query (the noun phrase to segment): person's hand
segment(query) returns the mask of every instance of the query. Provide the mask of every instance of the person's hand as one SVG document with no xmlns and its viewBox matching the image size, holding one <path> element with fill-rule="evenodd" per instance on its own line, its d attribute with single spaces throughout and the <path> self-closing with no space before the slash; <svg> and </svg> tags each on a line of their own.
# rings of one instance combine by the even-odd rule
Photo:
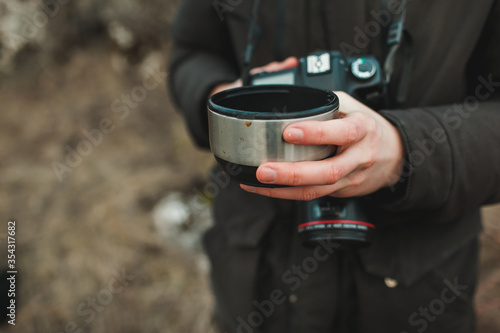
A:
<svg viewBox="0 0 500 333">
<path fill-rule="evenodd" d="M 223 83 L 216 85 L 211 92 L 210 92 L 208 97 L 210 98 L 211 96 L 215 94 L 226 90 L 235 88 L 243 86 L 242 85 L 242 80 L 243 79 L 239 78 L 233 82 Z"/>
<path fill-rule="evenodd" d="M 262 183 L 274 185 L 287 185 L 291 187 L 275 188 L 252 187 L 241 185 L 244 190 L 271 197 L 296 200 L 309 200 L 328 195 L 339 197 L 347 197 L 367 195 L 385 187 L 394 185 L 398 180 L 402 170 L 404 149 L 401 137 L 397 129 L 382 116 L 344 92 L 335 92 L 340 99 L 340 118 L 328 121 L 307 121 L 294 123 L 286 127 L 283 133 L 284 138 L 288 143 L 303 145 L 338 145 L 336 156 L 320 161 L 308 161 L 291 163 L 279 162 L 270 162 L 260 165 L 257 171 L 257 179 Z"/>
<path fill-rule="evenodd" d="M 251 75 L 254 75 L 258 73 L 265 72 L 275 72 L 299 66 L 298 65 L 298 58 L 294 57 L 289 57 L 284 60 L 280 62 L 272 62 L 264 66 L 260 67 L 253 68 L 250 72 Z"/>
<path fill-rule="evenodd" d="M 253 75 L 262 72 L 272 72 L 279 71 L 298 66 L 298 59 L 295 57 L 290 57 L 281 62 L 272 62 L 266 65 L 261 67 L 253 68 L 249 73 Z M 210 97 L 216 93 L 226 90 L 234 88 L 241 87 L 242 83 L 241 77 L 233 82 L 226 83 L 222 83 L 214 87 L 214 89 L 210 92 L 209 97 Z"/>
</svg>

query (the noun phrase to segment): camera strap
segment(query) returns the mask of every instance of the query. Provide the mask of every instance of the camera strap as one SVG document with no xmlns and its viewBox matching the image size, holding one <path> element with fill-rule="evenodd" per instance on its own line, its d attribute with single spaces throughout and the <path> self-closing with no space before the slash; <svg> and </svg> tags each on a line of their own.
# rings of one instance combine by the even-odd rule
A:
<svg viewBox="0 0 500 333">
<path fill-rule="evenodd" d="M 252 12 L 252 20 L 250 21 L 250 25 L 248 33 L 247 42 L 247 47 L 245 51 L 243 62 L 242 71 L 241 76 L 243 85 L 245 86 L 250 84 L 250 64 L 253 52 L 256 42 L 257 29 L 258 21 L 258 13 L 260 6 L 260 0 L 254 0 Z"/>
<path fill-rule="evenodd" d="M 275 47 L 274 54 L 275 52 L 275 57 L 277 61 L 281 61 L 285 59 L 283 43 L 284 43 L 285 28 L 286 2 L 288 0 L 279 0 L 277 13 L 276 20 L 276 28 Z"/>
<path fill-rule="evenodd" d="M 395 100 L 400 103 L 404 102 L 406 100 L 408 89 L 412 63 L 412 46 L 411 39 L 408 33 L 405 31 L 404 26 L 408 1 L 406 0 L 401 0 L 399 12 L 395 14 L 387 32 L 386 45 L 388 50 L 385 59 L 383 67 L 385 76 L 385 85 L 387 90 L 391 82 L 394 70 L 396 55 L 401 48 L 403 59 L 402 68 L 399 80 L 397 93 Z M 388 4 L 395 0 L 382 0 L 386 8 L 390 5 Z"/>
</svg>

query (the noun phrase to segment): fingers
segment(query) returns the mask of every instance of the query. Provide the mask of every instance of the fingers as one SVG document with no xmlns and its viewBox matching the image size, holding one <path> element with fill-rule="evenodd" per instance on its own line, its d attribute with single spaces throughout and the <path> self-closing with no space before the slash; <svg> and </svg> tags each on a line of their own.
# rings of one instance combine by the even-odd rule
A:
<svg viewBox="0 0 500 333">
<path fill-rule="evenodd" d="M 257 170 L 256 177 L 262 183 L 295 186 L 320 185 L 325 185 L 334 184 L 351 173 L 360 166 L 358 162 L 361 160 L 357 147 L 353 147 L 340 154 L 328 159 L 320 161 L 309 161 L 289 163 L 281 162 L 271 162 L 262 164 Z"/>
<path fill-rule="evenodd" d="M 360 188 L 364 182 L 368 181 L 366 172 L 358 172 L 354 171 L 355 175 L 349 175 L 349 177 L 345 177 L 334 184 L 328 185 L 320 185 L 298 186 L 274 188 L 255 187 L 246 185 L 239 185 L 244 190 L 253 193 L 265 196 L 290 200 L 304 200 L 306 201 L 329 195 L 330 196 L 340 198 L 345 198 L 367 194 L 373 192 L 372 190 L 363 192 L 360 192 Z"/>
<path fill-rule="evenodd" d="M 305 121 L 292 124 L 286 127 L 283 133 L 283 137 L 288 143 L 303 145 L 339 145 L 337 146 L 348 145 L 359 141 L 365 136 L 372 125 L 370 124 L 373 120 L 360 113 L 350 113 L 345 118 L 326 121 Z"/>
<path fill-rule="evenodd" d="M 245 185 L 240 185 L 242 189 L 249 192 L 265 196 L 276 198 L 286 199 L 291 200 L 311 200 L 328 195 L 334 191 L 335 191 L 335 185 L 325 186 L 306 186 L 302 187 L 280 188 L 273 188 L 253 187 Z"/>
<path fill-rule="evenodd" d="M 234 81 L 235 82 L 226 83 L 222 83 L 218 85 L 210 92 L 209 97 L 219 92 L 234 88 L 241 87 L 242 86 L 242 82 L 241 78 Z"/>
<path fill-rule="evenodd" d="M 253 75 L 262 72 L 275 72 L 299 66 L 298 65 L 298 59 L 295 57 L 290 57 L 280 62 L 272 62 L 266 65 L 261 67 L 253 68 L 249 73 Z"/>
</svg>

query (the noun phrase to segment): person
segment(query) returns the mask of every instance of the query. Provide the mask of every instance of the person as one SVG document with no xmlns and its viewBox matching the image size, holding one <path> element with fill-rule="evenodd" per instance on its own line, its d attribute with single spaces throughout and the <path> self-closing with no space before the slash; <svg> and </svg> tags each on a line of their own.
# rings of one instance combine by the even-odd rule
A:
<svg viewBox="0 0 500 333">
<path fill-rule="evenodd" d="M 262 182 L 274 185 L 292 185 L 285 188 L 259 188 L 230 183 L 214 199 L 215 225 L 204 235 L 204 246 L 210 259 L 212 284 L 216 300 L 215 319 L 223 332 L 475 332 L 473 297 L 477 281 L 478 237 L 481 230 L 480 206 L 500 201 L 500 24 L 500 4 L 493 0 L 425 1 L 408 1 L 404 26 L 406 39 L 411 45 L 411 67 L 406 67 L 403 48 L 396 54 L 393 79 L 389 88 L 392 106 L 376 111 L 339 91 L 341 119 L 323 122 L 300 122 L 286 128 L 282 137 L 292 144 L 329 144 L 338 146 L 337 155 L 324 161 L 288 163 L 265 163 L 258 168 L 257 177 Z M 239 85 L 253 8 L 253 1 L 181 0 L 172 29 L 173 45 L 170 62 L 169 87 L 195 142 L 204 149 L 209 147 L 206 103 L 211 94 Z M 400 1 L 344 1 L 270 0 L 261 3 L 258 12 L 256 41 L 250 66 L 268 72 L 296 65 L 296 59 L 318 50 L 338 50 L 347 56 L 371 54 L 383 63 L 387 53 L 385 42 L 389 21 L 402 10 Z M 339 251 L 327 243 L 312 247 L 302 246 L 294 229 L 294 200 L 308 200 L 327 195 L 338 197 L 360 197 L 377 229 L 370 247 L 352 251 Z M 396 98 L 402 89 L 407 86 L 405 100 Z"/>
</svg>

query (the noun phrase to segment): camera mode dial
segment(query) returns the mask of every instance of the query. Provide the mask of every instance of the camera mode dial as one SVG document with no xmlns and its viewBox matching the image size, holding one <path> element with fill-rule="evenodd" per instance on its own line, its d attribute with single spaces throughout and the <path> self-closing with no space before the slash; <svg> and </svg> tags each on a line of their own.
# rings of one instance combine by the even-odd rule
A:
<svg viewBox="0 0 500 333">
<path fill-rule="evenodd" d="M 351 67 L 351 71 L 353 75 L 357 78 L 361 80 L 366 80 L 370 79 L 375 75 L 376 71 L 376 64 L 373 63 L 373 60 L 361 57 L 362 58 L 358 58 L 352 62 Z"/>
</svg>

